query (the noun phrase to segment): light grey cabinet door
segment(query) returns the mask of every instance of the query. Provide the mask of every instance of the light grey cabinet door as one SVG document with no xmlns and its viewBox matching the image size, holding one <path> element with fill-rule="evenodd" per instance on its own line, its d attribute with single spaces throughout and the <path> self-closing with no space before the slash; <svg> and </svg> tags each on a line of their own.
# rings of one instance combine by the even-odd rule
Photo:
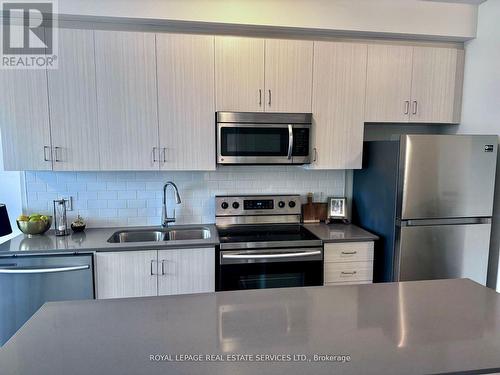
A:
<svg viewBox="0 0 500 375">
<path fill-rule="evenodd" d="M 51 146 L 47 92 L 47 78 L 45 69 L 28 70 L 24 69 L 0 69 L 0 125 L 2 142 L 4 169 L 13 171 L 34 170 L 52 170 Z"/>
<path fill-rule="evenodd" d="M 157 250 L 150 251 L 100 252 L 95 255 L 96 284 L 97 298 L 100 299 L 132 297 L 153 296 L 157 296 Z"/>
<path fill-rule="evenodd" d="M 158 251 L 159 272 L 158 281 L 158 295 L 167 295 L 210 292 L 215 290 L 215 248 L 194 248 L 192 249 L 166 250 Z"/>
<path fill-rule="evenodd" d="M 65 29 L 59 29 L 58 34 L 59 41 L 58 68 L 48 70 L 48 89 L 50 113 L 51 132 L 54 160 L 54 170 L 75 171 L 99 169 L 99 141 L 97 121 L 96 87 L 94 49 L 94 38 L 92 30 Z"/>
<path fill-rule="evenodd" d="M 413 56 L 413 67 L 411 97 L 411 103 L 410 122 L 429 123 L 460 123 L 463 76 L 464 70 L 464 51 L 453 48 L 421 47 L 414 47 Z"/>
<path fill-rule="evenodd" d="M 168 170 L 215 170 L 215 154 L 214 115 L 215 111 L 214 78 L 214 37 L 205 35 L 157 34 L 157 49 L 159 112 L 159 128 L 161 153 L 160 160 L 161 169 Z"/>
<path fill-rule="evenodd" d="M 400 123 L 409 121 L 413 47 L 397 45 L 374 44 L 368 46 L 367 82 L 366 93 L 365 122 L 393 122 Z"/>
<path fill-rule="evenodd" d="M 155 33 L 111 31 L 96 30 L 95 36 L 96 71 L 99 137 L 100 165 L 102 170 L 159 170 L 159 153 L 158 132 L 155 39 Z"/>
<path fill-rule="evenodd" d="M 362 159 L 364 120 L 367 56 L 367 45 L 354 43 L 322 42 L 314 42 L 314 49 L 313 110 L 313 161 L 310 168 L 319 169 L 361 169 Z"/>
<path fill-rule="evenodd" d="M 486 285 L 491 224 L 463 224 L 461 225 L 446 225 L 403 227 L 401 231 L 399 250 L 399 274 L 395 269 L 395 279 L 399 281 L 407 281 L 452 278 L 469 278 L 481 284 Z"/>
<path fill-rule="evenodd" d="M 311 99 L 313 72 L 313 41 L 297 40 L 266 39 L 265 44 L 265 111 L 270 112 L 311 112 Z"/>
<path fill-rule="evenodd" d="M 265 43 L 264 39 L 235 37 L 227 36 L 215 36 L 215 43 L 216 105 L 217 111 L 236 111 L 257 112 L 264 111 L 264 55 Z"/>
</svg>

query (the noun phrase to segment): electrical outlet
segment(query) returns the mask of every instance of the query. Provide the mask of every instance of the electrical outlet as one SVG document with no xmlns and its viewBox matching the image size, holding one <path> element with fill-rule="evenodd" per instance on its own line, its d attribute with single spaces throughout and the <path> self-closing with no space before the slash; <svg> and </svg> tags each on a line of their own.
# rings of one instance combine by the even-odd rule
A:
<svg viewBox="0 0 500 375">
<path fill-rule="evenodd" d="M 73 207 L 72 196 L 64 196 L 58 199 L 64 199 L 64 200 L 66 203 L 66 210 L 69 211 L 73 211 Z"/>
</svg>

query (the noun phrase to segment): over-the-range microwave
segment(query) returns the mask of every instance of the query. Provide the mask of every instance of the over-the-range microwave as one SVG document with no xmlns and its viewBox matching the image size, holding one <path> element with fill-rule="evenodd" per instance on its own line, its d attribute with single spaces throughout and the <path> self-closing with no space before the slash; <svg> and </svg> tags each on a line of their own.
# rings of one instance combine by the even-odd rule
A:
<svg viewBox="0 0 500 375">
<path fill-rule="evenodd" d="M 217 112 L 216 119 L 217 154 L 217 164 L 310 164 L 310 145 L 312 121 L 312 113 L 306 113 L 221 112 Z"/>
</svg>

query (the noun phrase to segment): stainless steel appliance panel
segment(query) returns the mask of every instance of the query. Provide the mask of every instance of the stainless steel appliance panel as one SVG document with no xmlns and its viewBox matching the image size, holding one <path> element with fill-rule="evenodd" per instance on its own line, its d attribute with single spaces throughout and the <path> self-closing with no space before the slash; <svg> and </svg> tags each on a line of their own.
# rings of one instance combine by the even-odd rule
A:
<svg viewBox="0 0 500 375">
<path fill-rule="evenodd" d="M 46 302 L 94 298 L 93 271 L 92 255 L 74 256 L 57 256 L 12 257 L 0 258 L 0 347 Z"/>
<path fill-rule="evenodd" d="M 403 219 L 446 218 L 469 217 L 488 217 L 492 215 L 492 209 L 498 140 L 497 136 L 479 135 L 406 135 L 401 138 L 401 155 L 399 187 L 400 212 L 398 216 Z"/>
<path fill-rule="evenodd" d="M 397 241 L 395 281 L 425 280 L 451 278 L 469 278 L 485 286 L 486 282 L 491 224 L 461 224 L 418 226 L 401 227 Z M 397 268 L 399 263 L 399 273 Z"/>
</svg>

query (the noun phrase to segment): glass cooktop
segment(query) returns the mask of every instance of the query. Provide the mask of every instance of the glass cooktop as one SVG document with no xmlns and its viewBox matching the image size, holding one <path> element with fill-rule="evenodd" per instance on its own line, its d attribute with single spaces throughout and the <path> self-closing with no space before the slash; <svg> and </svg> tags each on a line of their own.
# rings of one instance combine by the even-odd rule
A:
<svg viewBox="0 0 500 375">
<path fill-rule="evenodd" d="M 235 226 L 228 228 L 218 228 L 219 237 L 221 243 L 252 242 L 290 241 L 297 241 L 318 240 L 318 237 L 317 237 L 300 225 L 274 225 L 248 225 Z"/>
</svg>

